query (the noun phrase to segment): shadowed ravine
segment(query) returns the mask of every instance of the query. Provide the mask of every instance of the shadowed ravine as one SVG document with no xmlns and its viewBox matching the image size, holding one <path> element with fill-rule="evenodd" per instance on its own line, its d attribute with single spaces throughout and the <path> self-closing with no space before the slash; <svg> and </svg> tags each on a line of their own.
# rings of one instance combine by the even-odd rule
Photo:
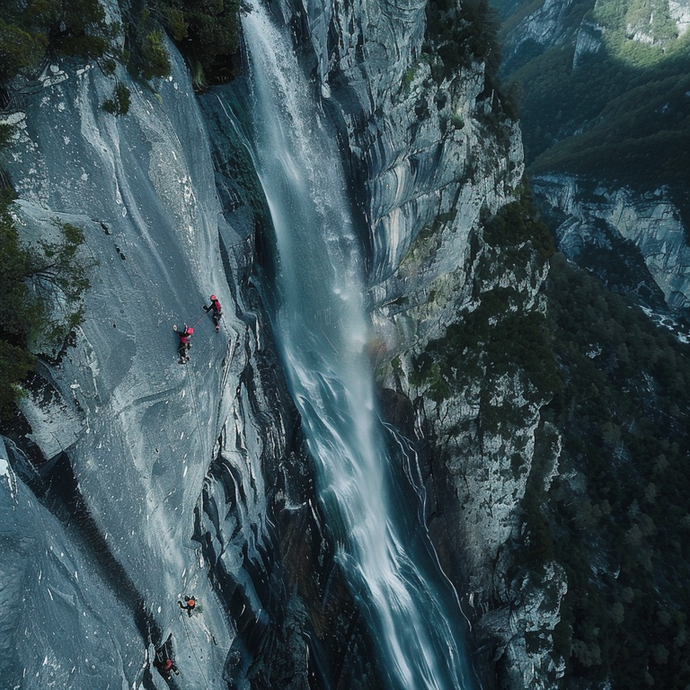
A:
<svg viewBox="0 0 690 690">
<path fill-rule="evenodd" d="M 252 154 L 267 199 L 275 231 L 274 327 L 293 396 L 302 417 L 307 441 L 316 466 L 321 504 L 337 541 L 338 559 L 379 645 L 378 657 L 391 689 L 455 689 L 472 687 L 471 673 L 462 644 L 462 620 L 455 595 L 440 570 L 421 519 L 420 495 L 400 488 L 386 444 L 387 434 L 376 413 L 371 369 L 368 360 L 369 327 L 366 309 L 363 264 L 347 193 L 347 184 L 333 134 L 318 113 L 310 84 L 303 78 L 291 46 L 257 5 L 243 19 L 251 73 Z"/>
</svg>

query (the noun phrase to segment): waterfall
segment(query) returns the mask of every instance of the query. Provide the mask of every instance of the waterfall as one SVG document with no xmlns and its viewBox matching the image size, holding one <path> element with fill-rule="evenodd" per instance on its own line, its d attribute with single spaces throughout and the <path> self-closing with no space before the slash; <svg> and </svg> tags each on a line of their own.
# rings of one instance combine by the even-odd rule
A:
<svg viewBox="0 0 690 690">
<path fill-rule="evenodd" d="M 440 570 L 424 526 L 419 494 L 400 488 L 401 455 L 392 454 L 390 436 L 377 417 L 368 351 L 369 335 L 362 257 L 348 195 L 347 181 L 333 131 L 317 107 L 313 86 L 302 74 L 287 33 L 276 27 L 257 1 L 242 18 L 251 72 L 252 106 L 252 153 L 273 221 L 276 247 L 273 324 L 294 399 L 302 417 L 304 430 L 317 473 L 317 488 L 325 515 L 336 538 L 337 557 L 379 646 L 378 654 L 390 688 L 442 690 L 472 687 L 470 667 L 463 648 L 461 619 L 457 598 Z"/>
</svg>

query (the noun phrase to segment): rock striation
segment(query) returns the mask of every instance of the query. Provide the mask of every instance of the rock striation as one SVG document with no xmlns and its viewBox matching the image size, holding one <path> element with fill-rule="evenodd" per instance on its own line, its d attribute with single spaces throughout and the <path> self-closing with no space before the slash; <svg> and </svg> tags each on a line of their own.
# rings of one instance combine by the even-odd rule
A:
<svg viewBox="0 0 690 690">
<path fill-rule="evenodd" d="M 17 194 L 16 223 L 24 240 L 49 235 L 56 219 L 79 226 L 85 233 L 84 251 L 93 264 L 83 321 L 59 353 L 48 353 L 21 409 L 29 427 L 11 434 L 26 456 L 24 476 L 9 475 L 15 484 L 15 512 L 33 503 L 36 514 L 23 537 L 10 535 L 20 546 L 14 566 L 0 568 L 3 587 L 16 576 L 12 568 L 30 568 L 46 605 L 46 662 L 36 668 L 22 645 L 43 646 L 32 634 L 5 637 L 13 664 L 7 671 L 27 688 L 103 686 L 166 687 L 152 665 L 155 648 L 171 635 L 172 650 L 186 688 L 226 688 L 231 677 L 238 687 L 248 687 L 247 669 L 266 633 L 269 618 L 274 630 L 287 608 L 282 571 L 272 563 L 279 548 L 267 514 L 272 496 L 282 483 L 263 475 L 268 457 L 277 476 L 290 434 L 290 407 L 278 373 L 262 359 L 269 339 L 257 296 L 248 284 L 255 246 L 251 226 L 240 213 L 229 223 L 221 206 L 207 130 L 184 63 L 171 44 L 172 75 L 147 89 L 120 72 L 117 77 L 132 91 L 129 115 L 117 119 L 101 108 L 113 83 L 96 68 L 65 64 L 46 73 L 63 77 L 40 80 L 36 93 L 26 97 L 8 167 Z M 195 326 L 190 361 L 181 366 L 176 353 L 178 338 L 171 326 Z M 216 333 L 202 306 L 214 292 L 225 307 L 220 333 Z M 189 618 L 177 605 L 183 595 L 196 595 L 201 613 Z M 102 597 L 94 625 L 80 622 Z M 303 670 L 292 668 L 289 676 L 305 677 L 303 645 L 298 657 Z M 67 601 L 73 614 L 56 623 Z M 31 549 L 41 520 L 46 532 Z M 21 519 L 14 517 L 9 528 L 21 533 Z M 107 660 L 102 669 L 92 665 L 95 658 Z M 57 560 L 45 548 L 61 552 Z M 85 653 L 73 660 L 74 648 Z"/>
<path fill-rule="evenodd" d="M 535 190 L 543 199 L 552 214 L 556 213 L 561 216 L 556 229 L 559 249 L 575 262 L 586 248 L 601 251 L 611 250 L 611 237 L 622 239 L 635 247 L 654 283 L 662 293 L 666 306 L 673 310 L 685 311 L 690 305 L 689 298 L 688 269 L 690 265 L 690 249 L 680 211 L 673 201 L 670 190 L 662 188 L 650 193 L 639 194 L 628 188 L 602 183 L 597 183 L 574 176 L 553 174 L 535 177 L 533 183 Z M 636 280 L 644 280 L 644 275 L 638 275 Z"/>
<path fill-rule="evenodd" d="M 96 68 L 51 67 L 22 112 L 12 113 L 20 128 L 8 167 L 18 195 L 17 223 L 26 238 L 49 232 L 55 217 L 85 230 L 85 250 L 94 262 L 84 320 L 62 350 L 47 357 L 22 409 L 30 429 L 14 434 L 25 472 L 0 472 L 16 501 L 31 502 L 30 490 L 41 499 L 67 477 L 61 505 L 43 502 L 37 512 L 48 533 L 43 539 L 65 554 L 50 576 L 72 602 L 90 602 L 117 579 L 113 605 L 100 615 L 104 630 L 117 629 L 105 676 L 129 686 L 165 687 L 152 666 L 154 648 L 170 636 L 186 687 L 306 687 L 321 674 L 352 687 L 377 687 L 379 672 L 366 653 L 367 637 L 339 575 L 327 529 L 321 521 L 298 424 L 276 363 L 254 274 L 262 251 L 260 195 L 239 138 L 220 125 L 224 87 L 196 100 L 186 68 L 170 44 L 173 72 L 150 90 L 117 73 L 133 94 L 129 115 L 117 119 L 100 108 L 113 83 Z M 382 391 L 410 409 L 409 434 L 420 447 L 428 499 L 428 524 L 445 570 L 454 583 L 485 652 L 476 659 L 490 688 L 495 660 L 512 687 L 545 688 L 561 667 L 550 646 L 566 578 L 555 566 L 530 575 L 514 567 L 509 547 L 522 536 L 520 508 L 538 445 L 549 473 L 557 469 L 558 439 L 540 417 L 543 398 L 517 365 L 497 374 L 481 353 L 484 341 L 457 353 L 458 386 L 439 396 L 431 381 L 415 378 L 416 363 L 433 344 L 499 294 L 510 295 L 509 308 L 487 320 L 492 328 L 511 315 L 543 314 L 542 287 L 547 270 L 529 241 L 498 247 L 484 238 L 485 219 L 515 198 L 524 169 L 519 127 L 506 113 L 483 60 L 469 52 L 455 65 L 442 65 L 434 55 L 440 39 L 427 31 L 426 2 L 324 2 L 276 2 L 274 9 L 293 30 L 305 70 L 313 76 L 314 95 L 338 127 L 367 251 L 371 315 L 371 355 Z M 87 661 L 74 664 L 65 645 L 54 646 L 50 663 L 8 670 L 17 677 L 28 674 L 26 688 L 73 687 L 88 673 Z M 172 324 L 195 326 L 190 363 L 179 365 Z M 200 307 L 213 291 L 225 306 L 221 334 L 216 334 Z M 100 652 L 91 629 L 73 624 L 69 635 L 88 656 Z M 188 617 L 176 604 L 184 594 L 196 595 L 204 615 Z M 103 556 L 91 573 L 87 562 L 95 544 Z M 82 559 L 84 572 L 73 577 L 70 559 Z M 3 584 L 13 574 L 1 567 Z M 23 550 L 18 562 L 33 563 Z"/>
<path fill-rule="evenodd" d="M 535 395 L 519 370 L 493 377 L 486 362 L 466 376 L 462 385 L 441 401 L 434 401 L 429 383 L 415 384 L 415 362 L 433 340 L 443 338 L 449 328 L 480 307 L 485 296 L 506 288 L 515 292 L 514 310 L 524 314 L 544 312 L 545 304 L 540 292 L 547 270 L 528 245 L 518 258 L 514 251 L 491 247 L 483 240 L 483 212 L 493 213 L 513 198 L 524 169 L 518 124 L 505 115 L 482 60 L 472 60 L 440 80 L 433 64 L 434 37 L 419 30 L 424 18 L 422 5 L 310 3 L 282 5 L 282 15 L 294 26 L 300 45 L 311 48 L 303 57 L 327 108 L 341 124 L 348 165 L 364 190 L 357 199 L 368 234 L 372 328 L 371 351 L 385 399 L 395 398 L 391 390 L 411 401 L 415 414 L 411 435 L 429 447 L 426 465 L 430 528 L 447 571 L 472 607 L 479 637 L 487 634 L 514 687 L 548 687 L 548 678 L 557 677 L 564 662 L 550 654 L 550 635 L 559 619 L 558 604 L 566 588 L 564 573 L 555 566 L 540 577 L 516 580 L 505 546 L 520 535 L 520 505 L 530 471 L 536 436 L 544 431 L 539 411 L 544 400 Z M 505 411 L 511 421 L 492 427 L 486 422 L 488 408 Z M 538 651 L 527 651 L 524 634 L 537 632 L 544 640 Z M 556 595 L 538 605 L 528 602 L 550 587 Z M 494 614 L 497 610 L 510 611 L 510 623 Z M 463 353 L 458 352 L 457 369 L 463 368 Z"/>
</svg>

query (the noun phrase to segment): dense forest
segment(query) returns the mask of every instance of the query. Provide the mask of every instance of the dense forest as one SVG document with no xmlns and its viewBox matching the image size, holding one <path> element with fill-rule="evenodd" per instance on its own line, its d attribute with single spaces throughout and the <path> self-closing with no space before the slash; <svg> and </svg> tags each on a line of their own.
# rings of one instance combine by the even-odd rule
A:
<svg viewBox="0 0 690 690">
<path fill-rule="evenodd" d="M 590 0 L 580 0 L 563 8 L 562 29 L 540 43 L 532 39 L 518 40 L 520 22 L 539 7 L 539 3 L 495 3 L 504 20 L 500 34 L 506 57 L 499 74 L 518 101 L 529 173 L 536 174 L 554 170 L 585 174 L 590 173 L 643 190 L 653 190 L 662 185 L 672 185 L 684 202 L 690 181 L 687 159 L 690 152 L 690 111 L 688 107 L 690 87 L 690 32 L 679 34 L 668 3 L 649 4 L 640 0 L 594 2 Z"/>
<path fill-rule="evenodd" d="M 685 689 L 690 681 L 687 620 L 690 605 L 687 584 L 690 574 L 690 467 L 688 463 L 690 398 L 690 347 L 662 328 L 655 326 L 633 301 L 607 291 L 598 279 L 573 266 L 558 254 L 552 258 L 548 292 L 554 351 L 564 384 L 546 410 L 564 437 L 559 475 L 548 494 L 542 496 L 534 483 L 528 498 L 545 511 L 548 531 L 541 531 L 542 557 L 554 557 L 566 567 L 569 584 L 558 639 L 561 651 L 569 660 L 566 687 L 592 687 L 591 682 L 610 680 L 616 688 L 650 686 Z"/>
</svg>

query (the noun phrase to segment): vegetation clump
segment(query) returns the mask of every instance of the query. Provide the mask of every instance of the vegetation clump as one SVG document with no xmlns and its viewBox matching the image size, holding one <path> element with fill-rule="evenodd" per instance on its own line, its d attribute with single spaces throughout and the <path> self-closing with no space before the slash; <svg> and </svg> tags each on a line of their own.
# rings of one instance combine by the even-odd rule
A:
<svg viewBox="0 0 690 690">
<path fill-rule="evenodd" d="M 690 513 L 690 473 L 687 452 L 690 447 L 690 347 L 678 341 L 672 333 L 656 327 L 630 300 L 606 291 L 600 281 L 568 263 L 561 254 L 553 256 L 547 291 L 552 332 L 552 349 L 563 384 L 545 410 L 545 418 L 558 428 L 562 437 L 559 472 L 547 493 L 539 474 L 531 475 L 523 507 L 528 543 L 517 546 L 517 562 L 534 568 L 555 558 L 566 570 L 568 587 L 555 637 L 556 651 L 567 661 L 563 687 L 593 687 L 604 682 L 616 687 L 652 686 L 683 690 L 690 682 L 688 655 L 690 599 L 686 585 L 690 576 Z"/>
<path fill-rule="evenodd" d="M 124 115 L 128 113 L 131 103 L 131 91 L 124 83 L 117 81 L 112 98 L 105 101 L 102 106 L 105 111 L 117 116 Z"/>
<path fill-rule="evenodd" d="M 526 309 L 524 296 L 518 291 L 520 285 L 486 287 L 488 276 L 506 273 L 520 274 L 535 262 L 542 264 L 553 251 L 553 244 L 547 228 L 538 217 L 530 194 L 524 188 L 519 199 L 500 210 L 495 216 L 485 219 L 483 234 L 489 248 L 480 260 L 475 288 L 476 305 L 474 309 L 461 314 L 457 322 L 448 327 L 444 337 L 430 342 L 424 351 L 413 362 L 412 383 L 427 386 L 429 398 L 439 402 L 479 379 L 482 383 L 482 414 L 484 422 L 494 427 L 510 420 L 510 411 L 494 409 L 489 403 L 493 389 L 503 376 L 517 376 L 523 381 L 527 396 L 534 401 L 550 399 L 561 384 L 549 343 L 549 330 L 545 314 L 533 309 Z"/>
<path fill-rule="evenodd" d="M 490 77 L 495 75 L 500 63 L 500 52 L 497 36 L 499 24 L 497 14 L 485 0 L 476 0 L 460 3 L 455 0 L 430 0 L 427 4 L 427 30 L 424 50 L 431 58 L 432 70 L 439 81 L 444 78 L 451 79 L 460 68 L 470 66 L 473 61 L 487 61 L 487 73 Z"/>
<path fill-rule="evenodd" d="M 67 2 L 56 0 L 10 0 L 3 5 L 3 16 L 0 20 L 0 86 L 7 86 L 8 82 L 17 76 L 32 77 L 40 66 L 45 56 L 78 56 L 89 61 L 107 60 L 118 54 L 114 42 L 120 31 L 119 25 L 107 22 L 105 11 L 98 0 L 71 0 Z"/>
<path fill-rule="evenodd" d="M 57 223 L 61 239 L 54 241 L 41 241 L 32 249 L 21 246 L 12 211 L 12 197 L 8 190 L 4 190 L 0 195 L 0 254 L 3 258 L 3 269 L 0 273 L 0 317 L 4 326 L 0 338 L 0 416 L 6 417 L 11 414 L 13 406 L 22 395 L 21 385 L 35 368 L 36 360 L 35 350 L 43 346 L 59 346 L 73 328 L 83 319 L 82 298 L 89 285 L 87 274 L 90 265 L 81 261 L 76 254 L 84 239 L 82 230 L 71 224 Z M 50 317 L 49 303 L 56 298 L 62 303 L 66 318 Z"/>
<path fill-rule="evenodd" d="M 513 96 L 506 93 L 501 86 L 497 75 L 501 59 L 501 51 L 498 39 L 499 15 L 486 0 L 472 0 L 460 3 L 456 0 L 430 0 L 426 7 L 427 28 L 422 54 L 429 64 L 434 81 L 439 85 L 445 80 L 451 81 L 461 70 L 479 62 L 484 62 L 484 89 L 479 99 L 490 99 L 491 107 L 490 119 L 501 121 L 506 116 L 514 120 L 517 114 Z M 458 122 L 452 125 L 458 129 Z"/>
<path fill-rule="evenodd" d="M 153 29 L 142 34 L 138 47 L 140 59 L 136 64 L 138 73 L 145 81 L 149 81 L 154 78 L 160 78 L 169 76 L 171 72 L 171 66 L 168 54 L 164 44 L 164 32 L 160 29 Z"/>
<path fill-rule="evenodd" d="M 31 255 L 20 247 L 17 232 L 9 210 L 10 200 L 6 191 L 0 198 L 0 254 L 3 258 L 3 269 L 0 273 L 0 315 L 3 325 L 3 331 L 0 337 L 0 414 L 5 413 L 20 394 L 19 386 L 33 368 L 36 360 L 28 349 L 29 343 L 37 337 L 44 321 L 45 308 L 43 302 L 29 290 L 26 280 L 31 272 Z"/>
<path fill-rule="evenodd" d="M 116 22 L 109 22 L 102 4 L 97 0 L 7 0 L 0 24 L 0 90 L 11 91 L 15 78 L 33 79 L 46 58 L 75 57 L 90 63 L 96 62 L 106 74 L 113 74 L 118 62 L 125 65 L 134 76 L 145 80 L 169 76 L 171 68 L 165 42 L 166 32 L 188 60 L 196 86 L 229 81 L 234 75 L 232 57 L 239 48 L 239 0 L 211 0 L 201 3 L 190 0 L 147 0 L 137 5 L 130 5 L 125 12 L 124 48 L 119 45 L 124 27 Z M 107 102 L 106 110 L 115 114 L 126 114 L 126 102 L 121 91 Z"/>
<path fill-rule="evenodd" d="M 129 40 L 136 55 L 135 61 L 145 79 L 151 70 L 155 76 L 164 76 L 167 57 L 163 55 L 164 49 L 161 28 L 168 34 L 189 64 L 195 86 L 203 89 L 209 84 L 223 83 L 231 80 L 234 75 L 233 57 L 239 49 L 239 20 L 240 0 L 211 0 L 201 3 L 191 0 L 149 0 L 141 14 L 135 30 L 130 32 Z"/>
</svg>

